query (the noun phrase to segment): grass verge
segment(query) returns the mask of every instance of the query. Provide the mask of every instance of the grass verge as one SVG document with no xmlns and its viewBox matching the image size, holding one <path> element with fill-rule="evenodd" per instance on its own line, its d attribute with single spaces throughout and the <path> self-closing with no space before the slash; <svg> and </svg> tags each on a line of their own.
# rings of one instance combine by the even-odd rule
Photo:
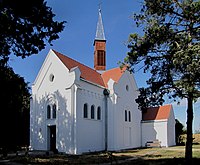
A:
<svg viewBox="0 0 200 165">
<path fill-rule="evenodd" d="M 167 164 L 174 165 L 172 164 L 179 165 L 184 164 L 185 162 L 184 158 L 185 152 L 185 147 L 183 146 L 174 146 L 176 147 L 162 148 L 151 148 L 137 149 L 127 150 L 116 152 L 101 152 L 91 153 L 80 155 L 53 154 L 48 155 L 42 154 L 37 155 L 36 153 L 35 155 L 29 154 L 28 156 L 22 155 L 14 156 L 5 158 L 10 160 L 10 162 L 15 162 L 20 163 L 25 165 L 29 164 L 46 165 L 65 165 L 71 164 L 69 165 L 86 164 L 99 164 L 103 163 L 116 164 L 123 164 L 152 165 L 163 165 Z M 192 164 L 198 164 L 200 161 L 200 145 L 193 145 L 193 162 L 190 163 Z"/>
</svg>

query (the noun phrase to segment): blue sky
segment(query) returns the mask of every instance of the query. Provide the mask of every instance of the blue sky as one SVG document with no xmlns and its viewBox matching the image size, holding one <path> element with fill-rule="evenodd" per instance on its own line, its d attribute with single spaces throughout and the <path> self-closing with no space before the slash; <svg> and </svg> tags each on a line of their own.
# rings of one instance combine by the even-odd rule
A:
<svg viewBox="0 0 200 165">
<path fill-rule="evenodd" d="M 102 11 L 102 16 L 106 40 L 107 40 L 106 49 L 107 61 L 107 70 L 118 66 L 118 61 L 122 61 L 126 55 L 128 51 L 126 46 L 128 38 L 130 33 L 141 33 L 143 29 L 138 29 L 134 23 L 133 19 L 131 17 L 134 12 L 139 12 L 141 7 L 141 0 L 86 0 L 82 1 L 78 0 L 47 0 L 48 6 L 52 7 L 53 11 L 56 15 L 55 20 L 62 21 L 67 21 L 64 31 L 59 34 L 60 38 L 53 42 L 53 46 L 46 45 L 48 46 L 37 55 L 33 55 L 24 59 L 12 57 L 9 63 L 16 73 L 25 78 L 25 82 L 29 82 L 29 87 L 33 83 L 45 58 L 48 53 L 50 49 L 53 49 L 93 68 L 93 54 L 94 50 L 93 43 L 95 36 L 98 17 L 98 5 L 101 1 L 102 3 L 101 7 Z M 186 113 L 186 103 L 184 99 L 178 107 L 174 102 L 173 107 L 175 112 L 175 116 L 185 125 Z M 135 77 L 138 87 L 141 87 L 146 85 L 147 76 L 141 72 L 136 72 Z M 194 107 L 195 107 L 194 129 L 200 129 L 200 111 L 197 110 L 200 108 L 200 103 L 196 103 Z"/>
</svg>

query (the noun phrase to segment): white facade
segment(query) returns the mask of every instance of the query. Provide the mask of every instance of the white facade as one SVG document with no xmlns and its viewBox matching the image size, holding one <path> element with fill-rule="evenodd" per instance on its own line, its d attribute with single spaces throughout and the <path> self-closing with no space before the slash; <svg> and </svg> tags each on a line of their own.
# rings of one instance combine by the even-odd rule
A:
<svg viewBox="0 0 200 165">
<path fill-rule="evenodd" d="M 59 151 L 66 151 L 70 153 L 74 151 L 73 147 L 74 139 L 72 139 L 74 132 L 74 122 L 75 122 L 72 102 L 74 95 L 71 90 L 75 88 L 73 85 L 76 77 L 76 70 L 72 71 L 67 71 L 67 69 L 58 58 L 57 56 L 52 56 L 52 52 L 50 51 L 38 75 L 32 88 L 32 101 L 31 112 L 30 117 L 31 121 L 30 125 L 31 129 L 31 133 L 30 137 L 31 139 L 30 144 L 33 149 L 42 150 L 50 150 L 49 131 L 50 126 L 56 126 L 56 128 L 61 127 L 63 129 L 56 129 L 56 145 Z M 56 106 L 56 119 L 47 119 L 47 106 L 49 105 L 51 106 L 55 104 Z M 50 82 L 51 76 L 55 76 L 53 82 Z"/>
<path fill-rule="evenodd" d="M 140 126 L 141 118 L 141 113 L 138 109 L 135 100 L 136 99 L 138 95 L 137 88 L 133 75 L 127 72 L 125 72 L 122 76 L 120 80 L 116 83 L 110 79 L 108 88 L 111 92 L 110 91 L 109 109 L 108 107 L 109 111 L 108 117 L 109 115 L 108 125 L 110 125 L 111 126 L 109 130 L 109 150 L 118 150 L 128 148 L 133 148 L 140 147 L 141 145 L 141 130 Z M 125 121 L 125 110 L 127 114 L 127 121 Z M 129 120 L 129 112 L 130 114 L 130 123 Z"/>
<path fill-rule="evenodd" d="M 32 93 L 31 116 L 30 126 L 31 130 L 30 135 L 30 145 L 33 150 L 51 150 L 52 144 L 60 152 L 75 154 L 92 151 L 111 150 L 116 150 L 128 148 L 141 147 L 141 136 L 140 129 L 141 114 L 137 107 L 135 100 L 137 97 L 137 87 L 133 76 L 127 70 L 123 73 L 118 82 L 114 82 L 111 78 L 108 83 L 108 90 L 110 91 L 110 95 L 106 97 L 103 92 L 107 88 L 80 78 L 81 72 L 78 66 L 69 70 L 51 49 L 50 50 L 32 87 Z M 84 104 L 86 104 L 88 108 L 88 117 L 84 119 Z M 130 113 L 130 121 L 125 121 L 125 110 L 127 114 L 127 118 Z M 100 119 L 97 119 L 97 109 L 100 108 Z M 48 116 L 48 105 L 51 110 L 51 117 Z M 94 117 L 92 116 L 91 111 L 92 105 L 94 108 Z M 52 136 L 56 136 L 55 144 L 53 144 Z M 55 108 L 56 118 L 53 114 L 53 109 Z M 55 128 L 55 133 L 52 132 Z M 107 117 L 107 123 L 105 120 Z"/>
</svg>

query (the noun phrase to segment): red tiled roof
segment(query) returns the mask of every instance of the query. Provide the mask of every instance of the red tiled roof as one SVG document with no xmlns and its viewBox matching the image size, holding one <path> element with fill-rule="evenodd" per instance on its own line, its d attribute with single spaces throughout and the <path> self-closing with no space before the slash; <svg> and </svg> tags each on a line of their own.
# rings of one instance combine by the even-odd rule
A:
<svg viewBox="0 0 200 165">
<path fill-rule="evenodd" d="M 93 69 L 78 62 L 58 52 L 54 50 L 52 50 L 58 57 L 69 70 L 72 68 L 76 67 L 78 66 L 81 72 L 81 78 L 82 78 L 88 81 L 101 86 L 105 87 L 104 82 L 102 78 L 100 73 L 99 73 Z"/>
<path fill-rule="evenodd" d="M 143 121 L 152 120 L 157 120 L 168 119 L 170 114 L 171 108 L 172 110 L 172 105 L 170 104 L 168 105 L 167 105 L 156 107 L 152 107 L 147 109 L 147 111 L 142 114 L 142 119 Z"/>
<path fill-rule="evenodd" d="M 125 71 L 126 70 L 125 66 L 124 68 L 120 69 L 122 68 L 116 68 L 106 71 L 103 73 L 102 72 L 102 77 L 105 85 L 107 88 L 107 84 L 110 79 L 115 80 L 113 81 L 118 82 L 121 77 Z"/>
</svg>

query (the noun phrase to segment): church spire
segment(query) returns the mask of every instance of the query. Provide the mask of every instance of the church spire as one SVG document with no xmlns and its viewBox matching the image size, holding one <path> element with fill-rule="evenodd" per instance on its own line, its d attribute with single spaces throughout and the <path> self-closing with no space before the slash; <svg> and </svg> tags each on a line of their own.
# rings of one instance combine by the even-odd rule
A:
<svg viewBox="0 0 200 165">
<path fill-rule="evenodd" d="M 94 69 L 100 71 L 102 71 L 106 70 L 106 41 L 104 31 L 103 25 L 101 12 L 101 8 L 99 6 L 98 20 L 97 25 L 96 34 L 94 42 Z"/>
<path fill-rule="evenodd" d="M 105 37 L 103 25 L 102 19 L 101 8 L 99 8 L 99 13 L 97 25 L 96 33 L 95 40 L 106 40 Z"/>
</svg>

